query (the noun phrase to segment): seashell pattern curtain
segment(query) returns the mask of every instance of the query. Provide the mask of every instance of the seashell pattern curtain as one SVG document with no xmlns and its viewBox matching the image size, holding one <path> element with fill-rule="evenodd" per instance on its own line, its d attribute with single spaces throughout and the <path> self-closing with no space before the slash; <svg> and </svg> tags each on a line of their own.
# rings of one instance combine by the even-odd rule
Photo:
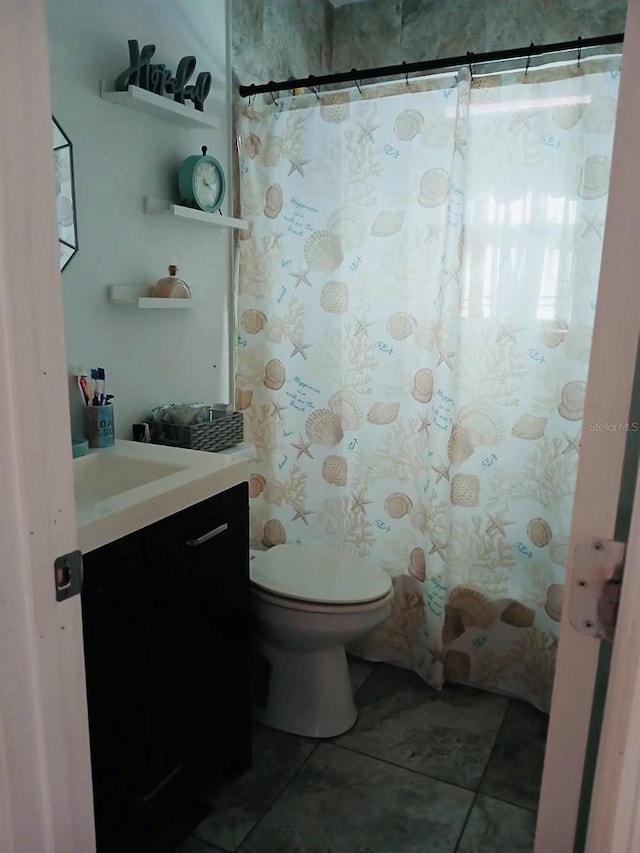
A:
<svg viewBox="0 0 640 853">
<path fill-rule="evenodd" d="M 600 263 L 619 72 L 619 57 L 470 79 L 468 71 L 421 80 L 277 100 L 275 104 L 245 107 L 238 118 L 241 213 L 253 226 L 239 237 L 237 407 L 245 412 L 245 434 L 258 453 L 250 480 L 252 546 L 265 548 L 281 543 L 327 542 L 387 570 L 396 592 L 390 619 L 351 649 L 359 655 L 413 669 L 437 689 L 447 679 L 523 698 L 544 710 L 549 707 L 581 434 L 583 406 Z"/>
</svg>

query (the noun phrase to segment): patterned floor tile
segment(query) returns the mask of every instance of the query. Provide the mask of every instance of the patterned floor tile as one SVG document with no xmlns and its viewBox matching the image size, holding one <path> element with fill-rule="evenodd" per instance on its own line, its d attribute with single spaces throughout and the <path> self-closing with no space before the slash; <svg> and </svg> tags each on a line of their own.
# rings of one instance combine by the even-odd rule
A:
<svg viewBox="0 0 640 853">
<path fill-rule="evenodd" d="M 182 846 L 175 851 L 175 853 L 226 853 L 219 848 L 211 845 L 206 842 L 194 837 L 191 837 L 186 840 Z"/>
<path fill-rule="evenodd" d="M 511 699 L 503 726 L 499 734 L 480 788 L 481 793 L 518 805 L 535 810 L 538 803 L 542 773 L 548 721 L 548 716 L 525 702 Z"/>
<path fill-rule="evenodd" d="M 532 853 L 534 846 L 536 815 L 529 810 L 482 795 L 478 795 L 459 845 L 457 853 L 521 853 Z"/>
<path fill-rule="evenodd" d="M 360 853 L 452 853 L 473 799 L 471 792 L 327 743 L 321 743 L 240 848 L 238 853 Z"/>
<path fill-rule="evenodd" d="M 280 793 L 290 778 L 305 760 L 317 743 L 314 739 L 299 737 L 256 725 L 254 731 L 252 767 L 240 777 L 224 784 L 207 797 L 212 811 L 192 832 L 198 839 L 233 852 Z"/>
<path fill-rule="evenodd" d="M 355 698 L 360 713 L 356 725 L 347 733 L 335 739 L 334 743 L 443 780 L 474 789 L 478 786 L 505 714 L 508 702 L 506 698 L 456 685 L 447 686 L 438 693 L 425 684 L 415 673 L 379 663 Z"/>
</svg>

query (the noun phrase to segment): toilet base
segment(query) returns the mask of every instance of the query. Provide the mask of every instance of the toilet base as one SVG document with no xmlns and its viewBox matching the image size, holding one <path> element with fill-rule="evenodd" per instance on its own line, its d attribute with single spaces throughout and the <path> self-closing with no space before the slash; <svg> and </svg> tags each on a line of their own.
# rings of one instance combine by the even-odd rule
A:
<svg viewBox="0 0 640 853">
<path fill-rule="evenodd" d="M 253 715 L 255 720 L 267 726 L 297 735 L 320 738 L 329 738 L 342 734 L 355 724 L 357 715 L 344 647 L 312 651 L 297 652 L 273 646 L 262 638 L 258 645 L 258 652 L 265 660 L 260 665 L 265 662 L 265 689 L 260 691 L 254 700 Z"/>
</svg>

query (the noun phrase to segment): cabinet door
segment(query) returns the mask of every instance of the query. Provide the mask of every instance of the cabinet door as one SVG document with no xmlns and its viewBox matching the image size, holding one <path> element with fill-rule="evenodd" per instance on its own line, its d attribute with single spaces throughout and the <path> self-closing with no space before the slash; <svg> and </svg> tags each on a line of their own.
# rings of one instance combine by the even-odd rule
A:
<svg viewBox="0 0 640 853">
<path fill-rule="evenodd" d="M 145 675 L 147 664 L 145 649 L 145 619 L 140 607 L 142 582 L 142 538 L 135 534 L 103 547 L 84 556 L 84 582 L 82 596 L 83 631 L 96 823 L 99 838 L 127 819 L 147 784 L 151 706 Z"/>
<path fill-rule="evenodd" d="M 179 764 L 197 777 L 212 780 L 228 771 L 244 769 L 250 762 L 250 657 L 248 539 L 248 486 L 244 483 L 153 525 L 144 531 L 148 584 L 147 599 L 150 610 L 149 656 L 152 714 L 152 729 L 167 772 Z"/>
</svg>

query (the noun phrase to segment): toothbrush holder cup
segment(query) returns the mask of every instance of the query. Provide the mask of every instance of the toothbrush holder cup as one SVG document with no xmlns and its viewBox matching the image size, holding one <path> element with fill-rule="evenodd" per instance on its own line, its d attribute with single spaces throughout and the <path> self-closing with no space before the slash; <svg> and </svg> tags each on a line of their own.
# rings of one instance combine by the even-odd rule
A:
<svg viewBox="0 0 640 853">
<path fill-rule="evenodd" d="M 85 409 L 85 433 L 90 448 L 102 448 L 114 446 L 114 418 L 113 405 L 105 405 L 103 406 L 87 406 Z"/>
</svg>

